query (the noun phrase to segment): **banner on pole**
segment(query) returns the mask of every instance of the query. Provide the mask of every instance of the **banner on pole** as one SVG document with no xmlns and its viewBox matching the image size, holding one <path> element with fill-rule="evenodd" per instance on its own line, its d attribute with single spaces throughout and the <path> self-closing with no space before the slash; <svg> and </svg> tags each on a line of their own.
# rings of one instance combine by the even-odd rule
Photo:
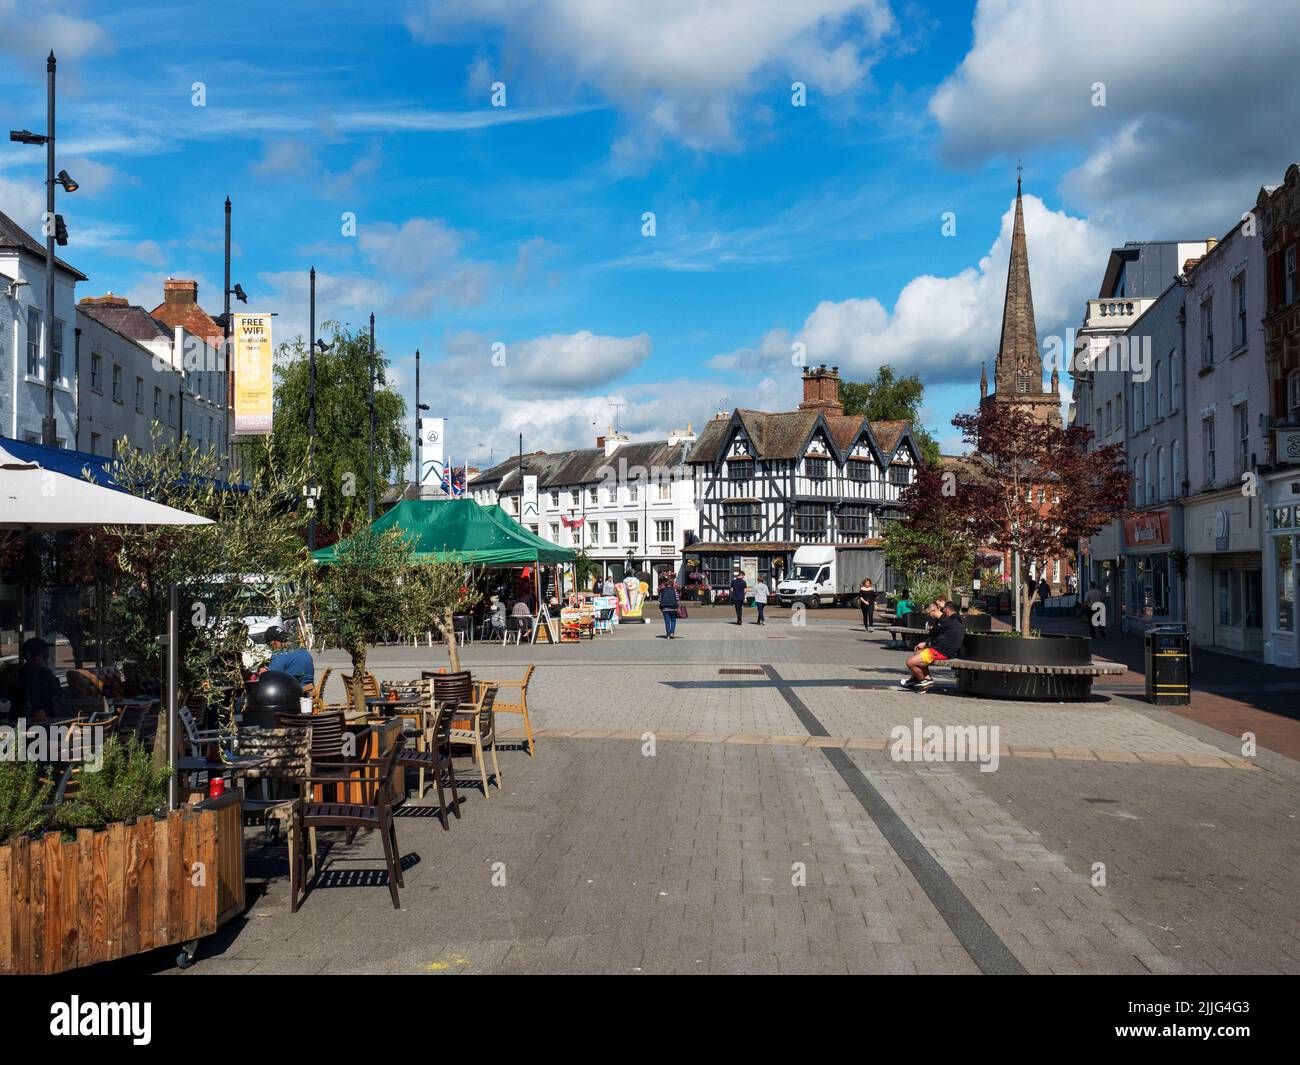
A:
<svg viewBox="0 0 1300 1065">
<path fill-rule="evenodd" d="M 235 365 L 234 395 L 235 415 L 235 435 L 265 435 L 272 431 L 273 403 L 272 319 L 270 314 L 237 314 L 232 316 Z"/>
<path fill-rule="evenodd" d="M 445 418 L 422 418 L 421 423 L 421 469 L 420 480 L 422 485 L 437 485 L 442 483 L 445 471 L 444 464 Z"/>
<path fill-rule="evenodd" d="M 523 479 L 523 491 L 521 511 L 519 521 L 526 526 L 531 523 L 535 524 L 539 522 L 538 488 L 538 477 L 534 475 L 525 475 Z"/>
</svg>

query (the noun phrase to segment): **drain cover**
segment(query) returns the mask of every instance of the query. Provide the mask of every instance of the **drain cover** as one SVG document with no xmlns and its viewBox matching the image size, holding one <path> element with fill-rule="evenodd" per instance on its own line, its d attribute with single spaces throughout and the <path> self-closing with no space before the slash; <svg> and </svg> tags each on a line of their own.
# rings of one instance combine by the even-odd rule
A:
<svg viewBox="0 0 1300 1065">
<path fill-rule="evenodd" d="M 760 668 L 723 668 L 718 670 L 720 675 L 764 675 L 764 671 Z"/>
</svg>

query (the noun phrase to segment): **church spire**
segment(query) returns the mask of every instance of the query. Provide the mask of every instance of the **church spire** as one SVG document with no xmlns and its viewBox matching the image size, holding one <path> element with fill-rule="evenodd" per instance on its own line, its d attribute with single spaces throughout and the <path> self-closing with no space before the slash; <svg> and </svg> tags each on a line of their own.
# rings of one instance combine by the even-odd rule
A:
<svg viewBox="0 0 1300 1065">
<path fill-rule="evenodd" d="M 1010 258 L 1004 304 L 1001 338 L 995 366 L 995 391 L 1004 396 L 1042 394 L 1042 361 L 1038 346 L 1033 306 L 1024 222 L 1019 165 Z"/>
<path fill-rule="evenodd" d="M 987 397 L 988 389 L 988 383 L 986 369 L 986 363 L 982 362 L 981 366 L 980 389 L 981 401 Z"/>
</svg>

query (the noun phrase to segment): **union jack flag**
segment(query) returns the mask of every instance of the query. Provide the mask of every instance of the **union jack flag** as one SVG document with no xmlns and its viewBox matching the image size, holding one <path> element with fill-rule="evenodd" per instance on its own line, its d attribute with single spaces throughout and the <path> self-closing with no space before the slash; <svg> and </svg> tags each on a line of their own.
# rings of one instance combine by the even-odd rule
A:
<svg viewBox="0 0 1300 1065">
<path fill-rule="evenodd" d="M 445 467 L 440 480 L 442 490 L 448 495 L 454 498 L 462 497 L 466 494 L 467 472 L 467 464 L 457 468 L 453 466 Z"/>
</svg>

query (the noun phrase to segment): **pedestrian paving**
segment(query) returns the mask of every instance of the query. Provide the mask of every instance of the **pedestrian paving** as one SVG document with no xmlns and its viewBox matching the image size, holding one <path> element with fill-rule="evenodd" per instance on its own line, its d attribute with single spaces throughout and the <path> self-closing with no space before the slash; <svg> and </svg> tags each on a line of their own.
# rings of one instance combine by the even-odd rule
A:
<svg viewBox="0 0 1300 1065">
<path fill-rule="evenodd" d="M 651 626 L 625 627 L 590 644 L 514 648 L 474 643 L 462 650 L 466 668 L 500 677 L 538 663 L 528 703 L 539 732 L 536 758 L 509 741 L 501 756 L 503 783 L 485 798 L 467 761 L 461 764 L 465 815 L 446 833 L 418 802 L 408 803 L 396 822 L 406 881 L 400 912 L 390 907 L 378 842 L 363 836 L 350 846 L 334 841 L 320 882 L 295 916 L 288 913 L 282 844 L 258 846 L 248 869 L 266 884 L 245 918 L 214 937 L 191 972 L 610 973 L 1299 972 L 1300 864 L 1295 806 L 1300 765 L 1276 754 L 1242 759 L 1236 738 L 1122 696 L 1076 705 L 1013 703 L 893 690 L 902 658 L 842 619 L 820 615 L 803 625 L 731 626 L 703 619 L 683 624 L 684 639 L 668 643 Z M 890 749 L 891 730 L 923 724 L 999 731 L 998 761 L 925 758 L 925 751 Z M 446 662 L 444 648 L 380 647 L 369 660 L 381 679 L 398 679 Z"/>
</svg>

